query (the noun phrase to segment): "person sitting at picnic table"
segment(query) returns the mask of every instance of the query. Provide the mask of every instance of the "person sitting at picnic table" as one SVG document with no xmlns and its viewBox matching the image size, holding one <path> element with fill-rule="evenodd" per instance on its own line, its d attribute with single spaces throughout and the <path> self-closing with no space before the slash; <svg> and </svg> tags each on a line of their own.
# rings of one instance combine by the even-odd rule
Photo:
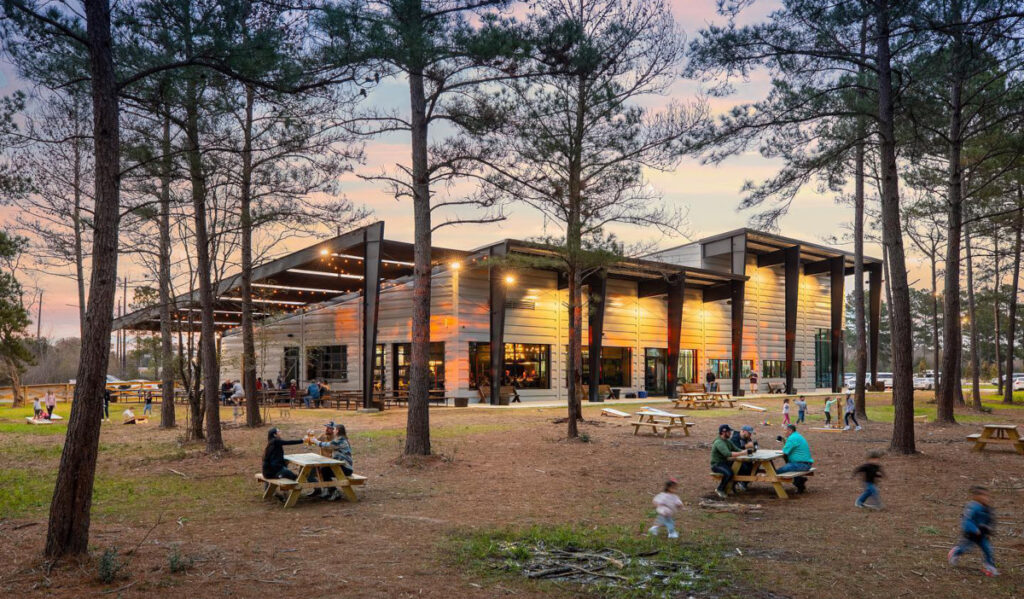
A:
<svg viewBox="0 0 1024 599">
<path fill-rule="evenodd" d="M 303 439 L 291 440 L 283 440 L 277 427 L 273 427 L 267 431 L 268 442 L 263 455 L 262 474 L 266 479 L 285 478 L 297 481 L 298 475 L 288 468 L 285 460 L 283 447 L 287 445 L 296 445 L 304 443 Z"/>
<path fill-rule="evenodd" d="M 758 447 L 758 443 L 754 437 L 754 427 L 746 425 L 737 430 L 733 430 L 730 442 L 740 450 L 752 449 L 757 452 Z M 740 465 L 738 475 L 749 475 L 753 469 L 753 464 L 749 462 L 745 462 Z M 747 483 L 743 482 L 738 482 L 734 487 L 739 491 L 745 491 L 747 487 Z"/>
<path fill-rule="evenodd" d="M 263 388 L 263 382 L 261 377 L 257 377 L 255 384 L 255 390 L 260 392 Z"/>
<path fill-rule="evenodd" d="M 56 396 L 51 389 L 46 394 L 44 398 L 44 402 L 47 412 L 46 419 L 52 419 L 55 410 L 56 402 Z"/>
<path fill-rule="evenodd" d="M 233 387 L 230 380 L 226 380 L 221 387 L 221 399 L 222 403 L 227 403 L 233 391 Z"/>
<path fill-rule="evenodd" d="M 320 392 L 321 406 L 323 405 L 323 400 L 327 398 L 330 394 L 330 388 L 328 384 L 323 379 L 318 382 Z"/>
<path fill-rule="evenodd" d="M 311 408 L 311 403 L 315 403 L 317 407 L 319 407 L 320 399 L 320 388 L 317 382 L 314 380 L 309 383 L 307 390 L 307 394 L 302 398 L 307 408 Z"/>
<path fill-rule="evenodd" d="M 787 463 L 776 470 L 777 474 L 781 474 L 789 472 L 804 472 L 812 469 L 814 461 L 807 441 L 797 430 L 796 424 L 788 424 L 786 428 L 786 437 L 776 437 L 780 441 L 784 441 L 783 453 Z M 795 477 L 793 481 L 798 493 L 805 493 L 806 477 Z"/>
<path fill-rule="evenodd" d="M 232 392 L 228 400 L 233 407 L 233 416 L 236 420 L 239 416 L 239 411 L 238 406 L 245 401 L 245 391 L 239 380 L 235 380 L 232 387 Z"/>
<path fill-rule="evenodd" d="M 123 424 L 127 425 L 130 424 L 136 424 L 136 417 L 134 413 L 130 408 L 126 408 L 122 414 Z"/>
<path fill-rule="evenodd" d="M 732 443 L 731 439 L 732 429 L 727 423 L 719 426 L 719 437 L 712 443 L 711 462 L 711 472 L 721 475 L 721 480 L 716 490 L 716 494 L 723 499 L 727 497 L 726 490 L 727 486 L 733 477 L 732 464 L 732 458 L 753 452 L 752 448 L 748 450 L 742 450 Z"/>
<path fill-rule="evenodd" d="M 709 369 L 706 374 L 707 392 L 716 392 L 718 389 L 718 385 L 716 381 L 716 377 L 714 373 Z"/>
<path fill-rule="evenodd" d="M 331 422 L 324 424 L 330 438 L 326 440 L 315 440 L 314 444 L 322 448 L 330 449 L 332 458 L 342 462 L 341 467 L 343 473 L 347 476 L 353 475 L 353 461 L 351 447 L 347 438 L 345 426 Z M 324 488 L 319 491 L 321 497 L 330 501 L 338 500 L 342 495 L 338 488 L 331 490 Z M 319 468 L 319 477 L 323 482 L 334 480 L 335 476 L 331 468 Z"/>
</svg>

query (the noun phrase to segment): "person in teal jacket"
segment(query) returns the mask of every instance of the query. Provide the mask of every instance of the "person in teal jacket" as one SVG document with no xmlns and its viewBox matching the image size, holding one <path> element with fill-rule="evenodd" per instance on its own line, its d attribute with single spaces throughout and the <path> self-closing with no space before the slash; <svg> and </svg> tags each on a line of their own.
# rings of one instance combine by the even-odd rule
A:
<svg viewBox="0 0 1024 599">
<path fill-rule="evenodd" d="M 790 472 L 804 472 L 812 469 L 814 461 L 807 441 L 797 430 L 796 424 L 788 424 L 786 428 L 787 434 L 786 438 L 778 437 L 780 441 L 785 440 L 783 451 L 787 463 L 776 471 L 780 474 Z M 796 477 L 793 481 L 798 493 L 804 493 L 807 477 Z"/>
</svg>

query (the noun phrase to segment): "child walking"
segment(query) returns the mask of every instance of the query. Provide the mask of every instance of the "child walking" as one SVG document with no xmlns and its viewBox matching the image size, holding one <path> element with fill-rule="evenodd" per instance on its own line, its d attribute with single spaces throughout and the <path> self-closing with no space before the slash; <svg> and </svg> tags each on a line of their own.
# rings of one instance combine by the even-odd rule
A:
<svg viewBox="0 0 1024 599">
<path fill-rule="evenodd" d="M 988 489 L 982 486 L 975 486 L 970 489 L 972 499 L 966 505 L 961 523 L 962 536 L 960 541 L 948 554 L 949 563 L 954 566 L 958 564 L 960 556 L 967 551 L 974 545 L 978 545 L 982 552 L 984 557 L 983 573 L 988 576 L 998 576 L 999 572 L 996 568 L 991 544 L 989 538 L 995 525 L 994 514 L 990 506 L 990 497 Z"/>
<path fill-rule="evenodd" d="M 677 486 L 677 480 L 671 479 L 665 483 L 663 492 L 659 493 L 654 497 L 653 502 L 656 507 L 657 517 L 654 524 L 648 531 L 649 535 L 657 536 L 660 527 L 664 527 L 668 533 L 667 535 L 669 539 L 675 539 L 679 536 L 674 524 L 674 515 L 682 505 L 680 498 L 674 493 Z"/>
<path fill-rule="evenodd" d="M 856 419 L 855 414 L 855 404 L 852 395 L 847 394 L 845 403 L 844 414 L 844 426 L 843 430 L 850 430 L 850 422 L 852 419 L 856 431 L 862 430 L 862 427 Z"/>
<path fill-rule="evenodd" d="M 783 401 L 782 411 L 783 413 L 783 426 L 791 424 L 790 419 L 790 408 L 789 399 L 785 398 Z"/>
<path fill-rule="evenodd" d="M 864 491 L 855 502 L 855 506 L 859 508 L 864 508 L 881 509 L 882 505 L 879 492 L 875 480 L 884 477 L 880 463 L 882 452 L 878 451 L 872 451 L 867 454 L 867 462 L 858 467 L 853 473 L 862 477 L 864 484 Z M 868 504 L 867 502 L 873 496 L 875 500 L 873 504 Z"/>
<path fill-rule="evenodd" d="M 833 406 L 837 401 L 835 397 L 829 397 L 824 404 L 825 426 L 828 427 L 831 425 L 831 411 Z"/>
<path fill-rule="evenodd" d="M 798 409 L 798 415 L 797 424 L 805 423 L 805 416 L 807 408 L 807 403 L 804 396 L 799 396 L 795 403 Z"/>
</svg>

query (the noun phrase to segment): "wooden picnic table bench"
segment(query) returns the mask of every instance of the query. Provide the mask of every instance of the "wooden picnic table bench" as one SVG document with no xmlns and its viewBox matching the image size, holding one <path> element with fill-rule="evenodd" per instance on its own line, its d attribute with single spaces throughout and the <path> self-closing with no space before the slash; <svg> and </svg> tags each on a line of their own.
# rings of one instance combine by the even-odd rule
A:
<svg viewBox="0 0 1024 599">
<path fill-rule="evenodd" d="M 682 393 L 676 398 L 670 399 L 676 407 L 694 408 L 697 407 L 710 408 L 715 402 L 709 399 L 709 395 L 704 392 L 691 392 L 687 393 Z"/>
<path fill-rule="evenodd" d="M 967 435 L 966 440 L 975 442 L 972 448 L 975 451 L 983 451 L 987 444 L 996 444 L 1011 445 L 1017 453 L 1024 455 L 1024 440 L 1021 436 L 1016 425 L 1004 424 L 985 424 L 981 433 Z"/>
<path fill-rule="evenodd" d="M 785 456 L 781 450 L 756 450 L 753 454 L 734 457 L 732 465 L 734 475 L 725 491 L 730 492 L 736 482 L 764 482 L 772 485 L 778 497 L 784 499 L 788 498 L 788 495 L 783 487 L 782 482 L 789 482 L 798 477 L 808 477 L 813 476 L 815 471 L 813 467 L 807 471 L 782 473 L 778 474 L 772 462 Z M 740 475 L 739 471 L 743 463 L 753 463 L 753 468 L 749 474 Z M 712 472 L 711 476 L 719 480 L 722 475 Z"/>
<path fill-rule="evenodd" d="M 684 415 L 647 408 L 636 413 L 637 420 L 632 423 L 634 430 L 633 434 L 637 435 L 641 427 L 649 427 L 653 434 L 657 435 L 659 427 L 664 430 L 663 437 L 667 438 L 673 429 L 681 428 L 686 436 L 689 436 L 689 428 L 695 423 L 685 421 Z"/>
<path fill-rule="evenodd" d="M 284 504 L 285 508 L 294 507 L 303 490 L 327 488 L 337 488 L 349 502 L 356 502 L 358 499 L 352 487 L 365 484 L 367 477 L 355 474 L 346 476 L 341 468 L 342 461 L 337 460 L 314 453 L 286 454 L 284 459 L 289 463 L 299 467 L 298 480 L 293 480 L 285 478 L 265 478 L 260 472 L 255 475 L 257 481 L 265 485 L 263 496 L 264 500 L 270 497 L 278 490 L 287 491 L 288 494 Z M 334 474 L 334 480 L 328 481 L 317 480 L 313 481 L 309 480 L 314 471 L 324 467 L 329 468 Z"/>
<path fill-rule="evenodd" d="M 719 406 L 727 404 L 729 408 L 734 407 L 735 401 L 728 392 L 709 392 L 707 394 L 708 398 L 714 401 Z"/>
</svg>

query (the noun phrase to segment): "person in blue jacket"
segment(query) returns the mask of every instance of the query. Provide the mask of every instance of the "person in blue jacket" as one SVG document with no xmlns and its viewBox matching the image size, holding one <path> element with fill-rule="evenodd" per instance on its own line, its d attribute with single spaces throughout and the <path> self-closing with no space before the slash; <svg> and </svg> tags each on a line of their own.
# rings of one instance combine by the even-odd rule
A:
<svg viewBox="0 0 1024 599">
<path fill-rule="evenodd" d="M 961 523 L 962 538 L 958 544 L 950 550 L 948 557 L 949 563 L 954 566 L 958 564 L 960 556 L 976 544 L 981 550 L 984 556 L 983 573 L 988 576 L 998 576 L 999 572 L 996 568 L 991 544 L 989 540 L 995 525 L 995 518 L 990 503 L 990 497 L 988 489 L 982 486 L 975 486 L 971 488 L 972 499 L 968 503 L 965 508 Z"/>
<path fill-rule="evenodd" d="M 782 450 L 787 463 L 775 471 L 779 474 L 790 472 L 804 472 L 812 469 L 814 461 L 807 441 L 797 430 L 796 424 L 787 424 L 786 429 L 786 438 L 779 436 L 777 440 L 785 442 Z M 793 481 L 798 493 L 805 493 L 806 477 L 795 477 Z"/>
</svg>

